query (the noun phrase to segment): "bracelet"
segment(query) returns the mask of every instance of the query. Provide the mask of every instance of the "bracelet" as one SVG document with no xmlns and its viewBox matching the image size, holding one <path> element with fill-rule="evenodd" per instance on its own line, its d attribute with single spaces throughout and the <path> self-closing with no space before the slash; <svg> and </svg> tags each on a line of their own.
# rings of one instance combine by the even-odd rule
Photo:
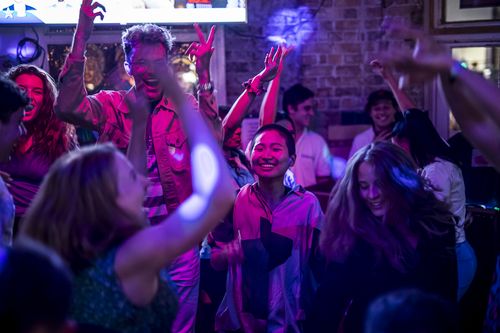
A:
<svg viewBox="0 0 500 333">
<path fill-rule="evenodd" d="M 242 86 L 245 88 L 248 93 L 252 93 L 257 95 L 258 96 L 262 94 L 266 91 L 263 86 L 263 82 L 259 79 L 255 79 L 258 77 L 255 77 L 243 82 Z"/>
<path fill-rule="evenodd" d="M 197 87 L 198 93 L 203 92 L 208 92 L 213 93 L 214 89 L 214 86 L 212 81 L 206 83 L 200 84 L 199 83 Z"/>
</svg>

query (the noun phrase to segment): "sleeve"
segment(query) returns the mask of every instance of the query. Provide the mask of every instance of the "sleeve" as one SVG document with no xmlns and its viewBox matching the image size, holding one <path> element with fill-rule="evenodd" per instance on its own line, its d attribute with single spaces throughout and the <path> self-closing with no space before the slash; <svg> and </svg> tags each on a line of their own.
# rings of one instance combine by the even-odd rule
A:
<svg viewBox="0 0 500 333">
<path fill-rule="evenodd" d="M 331 176 L 331 161 L 332 157 L 328 146 L 326 142 L 322 137 L 318 135 L 318 139 L 319 147 L 318 157 L 316 161 L 315 170 L 315 174 L 320 177 L 325 176 Z"/>
<path fill-rule="evenodd" d="M 450 204 L 449 200 L 451 191 L 451 177 L 450 173 L 453 172 L 443 163 L 439 162 L 435 162 L 428 165 L 422 170 L 422 175 L 428 182 L 437 199 L 445 203 Z"/>
<path fill-rule="evenodd" d="M 84 74 L 85 58 L 78 58 L 74 57 L 70 54 L 66 59 L 59 77 L 59 94 L 55 103 L 55 111 L 59 118 L 74 125 L 81 126 L 92 130 L 96 130 L 101 133 L 106 120 L 106 115 L 104 111 L 103 105 L 99 99 L 94 96 L 87 96 L 87 92 L 84 85 Z"/>
<path fill-rule="evenodd" d="M 0 212 L 2 212 L 0 215 L 0 232 L 1 230 L 0 246 L 10 246 L 12 243 L 15 209 L 12 197 L 8 191 L 2 179 L 0 177 Z"/>
<path fill-rule="evenodd" d="M 215 95 L 214 95 L 213 91 L 200 91 L 198 94 L 198 99 L 199 109 L 202 114 L 207 121 L 214 127 L 216 121 L 218 121 L 219 115 L 218 110 L 218 106 Z"/>
</svg>

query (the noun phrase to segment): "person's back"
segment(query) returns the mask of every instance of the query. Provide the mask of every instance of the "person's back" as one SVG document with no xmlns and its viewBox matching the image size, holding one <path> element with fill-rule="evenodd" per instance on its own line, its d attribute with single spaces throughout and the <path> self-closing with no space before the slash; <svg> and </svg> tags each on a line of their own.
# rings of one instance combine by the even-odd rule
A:
<svg viewBox="0 0 500 333">
<path fill-rule="evenodd" d="M 117 247 L 109 251 L 94 261 L 92 265 L 80 271 L 75 274 L 75 283 L 74 298 L 72 306 L 72 317 L 79 323 L 98 323 L 103 327 L 111 327 L 118 332 L 131 332 L 144 333 L 165 330 L 170 331 L 177 311 L 177 300 L 166 277 L 160 279 L 158 292 L 149 306 L 140 307 L 131 303 L 123 292 L 114 268 Z"/>
</svg>

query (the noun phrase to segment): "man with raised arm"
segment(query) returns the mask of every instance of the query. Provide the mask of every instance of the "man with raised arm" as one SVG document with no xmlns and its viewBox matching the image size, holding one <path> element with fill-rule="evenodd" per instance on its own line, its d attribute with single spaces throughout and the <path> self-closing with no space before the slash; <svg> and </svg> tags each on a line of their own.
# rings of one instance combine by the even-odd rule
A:
<svg viewBox="0 0 500 333">
<path fill-rule="evenodd" d="M 151 224 L 155 224 L 163 220 L 177 208 L 192 192 L 190 156 L 185 134 L 179 121 L 175 105 L 163 90 L 157 77 L 162 72 L 168 70 L 168 54 L 172 46 L 173 38 L 168 30 L 153 24 L 135 25 L 122 33 L 122 42 L 125 54 L 124 66 L 128 74 L 134 78 L 135 86 L 128 91 L 103 91 L 88 97 L 83 80 L 86 44 L 92 34 L 94 19 L 98 16 L 104 18 L 105 8 L 97 2 L 90 0 L 83 0 L 70 54 L 68 55 L 60 76 L 60 93 L 56 102 L 56 113 L 62 120 L 97 131 L 100 142 L 111 141 L 120 149 L 125 151 L 129 143 L 132 127 L 132 120 L 125 98 L 134 98 L 137 91 L 142 91 L 149 103 L 151 112 L 149 116 L 145 137 L 147 156 L 147 173 L 150 183 L 145 202 Z M 171 277 L 177 288 L 180 306 L 176 320 L 173 325 L 172 332 L 194 332 L 199 283 L 199 257 L 197 248 L 193 248 L 175 260 L 168 270 Z M 194 25 L 201 42 L 192 44 L 188 50 L 189 54 L 196 57 L 196 69 L 199 79 L 199 107 L 206 120 L 214 121 L 218 116 L 209 70 L 210 57 L 213 52 L 214 26 L 206 41 L 200 28 Z M 194 97 L 188 94 L 187 99 L 194 107 L 198 108 Z"/>
</svg>

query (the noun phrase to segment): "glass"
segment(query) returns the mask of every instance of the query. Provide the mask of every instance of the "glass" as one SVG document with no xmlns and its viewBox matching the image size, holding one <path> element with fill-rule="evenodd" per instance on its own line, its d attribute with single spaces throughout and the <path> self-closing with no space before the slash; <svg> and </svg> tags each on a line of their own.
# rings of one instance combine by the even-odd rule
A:
<svg viewBox="0 0 500 333">
<path fill-rule="evenodd" d="M 470 70 L 475 72 L 494 83 L 498 87 L 500 88 L 500 46 L 486 46 L 484 47 L 456 47 L 452 48 L 452 52 L 453 58 L 460 61 L 462 65 Z M 459 130 L 459 127 L 450 111 L 449 133 L 454 133 Z"/>
<path fill-rule="evenodd" d="M 445 0 L 443 2 L 443 20 L 445 23 L 456 22 L 485 21 L 500 21 L 500 1 L 496 0 Z M 495 4 L 495 6 L 484 7 L 480 4 Z"/>
</svg>

